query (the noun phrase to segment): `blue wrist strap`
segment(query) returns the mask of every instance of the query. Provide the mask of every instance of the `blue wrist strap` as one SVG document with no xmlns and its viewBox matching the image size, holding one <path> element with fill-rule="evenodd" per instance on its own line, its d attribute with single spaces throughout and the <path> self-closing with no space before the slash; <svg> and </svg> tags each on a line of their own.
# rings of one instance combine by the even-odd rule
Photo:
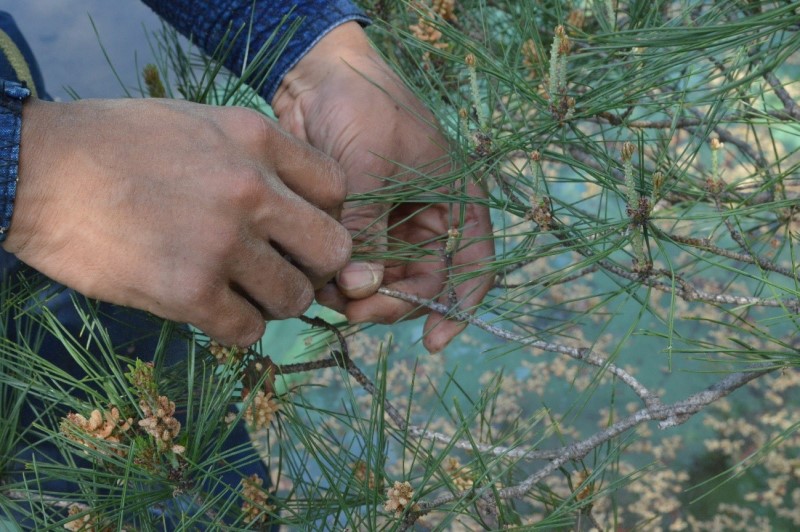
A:
<svg viewBox="0 0 800 532">
<path fill-rule="evenodd" d="M 0 242 L 5 240 L 10 227 L 17 187 L 21 129 L 22 106 L 25 99 L 29 97 L 31 93 L 24 83 L 4 80 L 0 80 L 1 89 L 0 94 Z"/>
</svg>

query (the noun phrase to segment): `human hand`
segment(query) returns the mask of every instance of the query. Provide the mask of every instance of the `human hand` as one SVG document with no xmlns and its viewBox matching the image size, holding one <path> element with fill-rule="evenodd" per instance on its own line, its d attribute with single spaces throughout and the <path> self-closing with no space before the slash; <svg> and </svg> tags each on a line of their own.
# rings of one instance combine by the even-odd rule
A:
<svg viewBox="0 0 800 532">
<path fill-rule="evenodd" d="M 340 167 L 330 158 L 285 133 L 275 123 L 253 111 L 240 108 L 219 108 L 169 100 L 88 100 L 70 103 L 49 103 L 30 99 L 24 106 L 17 199 L 11 228 L 3 246 L 33 268 L 89 297 L 141 309 L 172 320 L 191 323 L 224 344 L 249 346 L 264 334 L 264 320 L 300 315 L 312 302 L 315 288 L 323 286 L 348 260 L 352 243 L 348 231 L 335 221 L 345 195 L 345 180 Z"/>
<path fill-rule="evenodd" d="M 286 130 L 330 155 L 342 165 L 347 176 L 348 194 L 364 193 L 383 187 L 387 177 L 411 182 L 419 176 L 409 169 L 419 169 L 421 173 L 441 173 L 448 167 L 447 142 L 436 127 L 432 116 L 374 51 L 357 23 L 351 22 L 338 27 L 321 40 L 286 76 L 272 103 L 281 124 Z M 441 258 L 450 227 L 459 228 L 462 232 L 459 248 L 452 258 L 452 273 L 463 274 L 479 270 L 494 253 L 488 209 L 469 202 L 461 218 L 461 205 L 402 203 L 391 208 L 384 204 L 360 205 L 346 202 L 341 221 L 352 232 L 360 250 L 385 251 L 390 244 L 419 245 L 438 258 L 396 262 L 350 262 L 337 276 L 337 285 L 330 284 L 316 294 L 318 301 L 344 313 L 351 322 L 389 323 L 421 314 L 416 305 L 376 293 L 380 285 L 449 304 L 448 269 Z M 431 353 L 441 351 L 465 326 L 461 323 L 444 320 L 440 314 L 430 313 L 425 326 L 424 344 Z M 470 309 L 481 301 L 491 286 L 491 276 L 475 276 L 454 288 L 461 309 Z M 484 196 L 479 186 L 469 182 L 466 193 L 479 198 Z M 445 187 L 437 192 L 450 193 Z"/>
</svg>

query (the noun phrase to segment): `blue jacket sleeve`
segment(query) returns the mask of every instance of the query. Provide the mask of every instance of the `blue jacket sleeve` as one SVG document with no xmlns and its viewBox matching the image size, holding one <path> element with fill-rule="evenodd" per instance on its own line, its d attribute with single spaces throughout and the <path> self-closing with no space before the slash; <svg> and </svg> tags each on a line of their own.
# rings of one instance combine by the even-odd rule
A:
<svg viewBox="0 0 800 532">
<path fill-rule="evenodd" d="M 260 92 L 267 102 L 271 101 L 284 75 L 327 33 L 342 23 L 354 20 L 366 25 L 369 19 L 348 0 L 230 0 L 142 0 L 179 31 L 207 52 L 212 52 L 229 30 L 234 33 L 243 27 L 242 35 L 225 61 L 225 66 L 235 73 L 241 72 L 247 46 L 246 36 L 250 37 L 250 51 L 259 50 L 275 32 L 273 43 L 277 44 L 290 28 L 297 26 L 287 46 L 267 75 Z M 248 28 L 251 20 L 254 26 Z"/>
</svg>

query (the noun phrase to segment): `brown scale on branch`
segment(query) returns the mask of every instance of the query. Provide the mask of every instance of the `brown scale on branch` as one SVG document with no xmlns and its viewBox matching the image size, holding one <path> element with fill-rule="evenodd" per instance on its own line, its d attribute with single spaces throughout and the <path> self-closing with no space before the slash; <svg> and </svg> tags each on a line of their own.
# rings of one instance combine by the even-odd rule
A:
<svg viewBox="0 0 800 532">
<path fill-rule="evenodd" d="M 472 155 L 474 159 L 488 159 L 492 154 L 492 138 L 489 134 L 482 132 L 477 132 L 473 135 L 474 141 L 474 147 Z"/>
<path fill-rule="evenodd" d="M 643 196 L 639 198 L 638 205 L 634 208 L 627 204 L 626 210 L 627 214 L 630 219 L 632 225 L 641 227 L 648 223 L 651 210 L 650 202 L 648 198 Z"/>
<path fill-rule="evenodd" d="M 538 225 L 541 230 L 548 231 L 552 228 L 553 216 L 549 197 L 543 196 L 526 214 L 526 219 L 532 221 Z"/>
</svg>

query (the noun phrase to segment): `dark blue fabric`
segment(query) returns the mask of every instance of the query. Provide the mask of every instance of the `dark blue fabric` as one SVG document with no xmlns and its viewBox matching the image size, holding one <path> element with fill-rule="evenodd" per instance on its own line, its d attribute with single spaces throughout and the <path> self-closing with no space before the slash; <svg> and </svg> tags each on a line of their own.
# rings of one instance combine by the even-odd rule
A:
<svg viewBox="0 0 800 532">
<path fill-rule="evenodd" d="M 3 123 L 0 127 L 0 171 L 3 175 L 0 181 L 10 184 L 13 177 L 14 189 L 13 194 L 4 186 L 2 192 L 2 204 L 11 206 L 6 198 L 15 196 L 17 167 L 20 140 L 18 127 L 3 127 L 8 125 Z M 51 99 L 45 90 L 44 81 L 37 63 L 30 48 L 10 14 L 0 9 L 0 29 L 11 38 L 25 60 L 35 86 L 38 97 L 42 99 Z M 9 60 L 4 54 L 0 52 L 0 82 L 10 81 L 21 82 Z M 17 263 L 16 257 L 0 249 L 0 271 L 5 271 L 10 268 L 15 268 Z M 0 222 L 4 235 L 8 230 L 11 219 L 11 209 L 4 209 Z"/>
<path fill-rule="evenodd" d="M 0 140 L 0 194 L 0 242 L 5 240 L 11 223 L 16 195 L 17 184 L 21 128 L 22 106 L 24 100 L 30 96 L 30 91 L 25 85 L 12 81 L 0 79 Z"/>
<path fill-rule="evenodd" d="M 266 76 L 265 82 L 260 88 L 256 87 L 267 102 L 271 101 L 283 77 L 317 42 L 331 30 L 345 22 L 354 20 L 366 25 L 370 20 L 349 0 L 264 0 L 260 1 L 246 0 L 142 0 L 168 22 L 210 54 L 227 33 L 233 34 L 242 29 L 241 36 L 224 65 L 234 73 L 240 73 L 248 52 L 250 58 L 277 32 L 271 43 L 277 45 L 289 28 L 296 28 L 288 44 Z"/>
</svg>

